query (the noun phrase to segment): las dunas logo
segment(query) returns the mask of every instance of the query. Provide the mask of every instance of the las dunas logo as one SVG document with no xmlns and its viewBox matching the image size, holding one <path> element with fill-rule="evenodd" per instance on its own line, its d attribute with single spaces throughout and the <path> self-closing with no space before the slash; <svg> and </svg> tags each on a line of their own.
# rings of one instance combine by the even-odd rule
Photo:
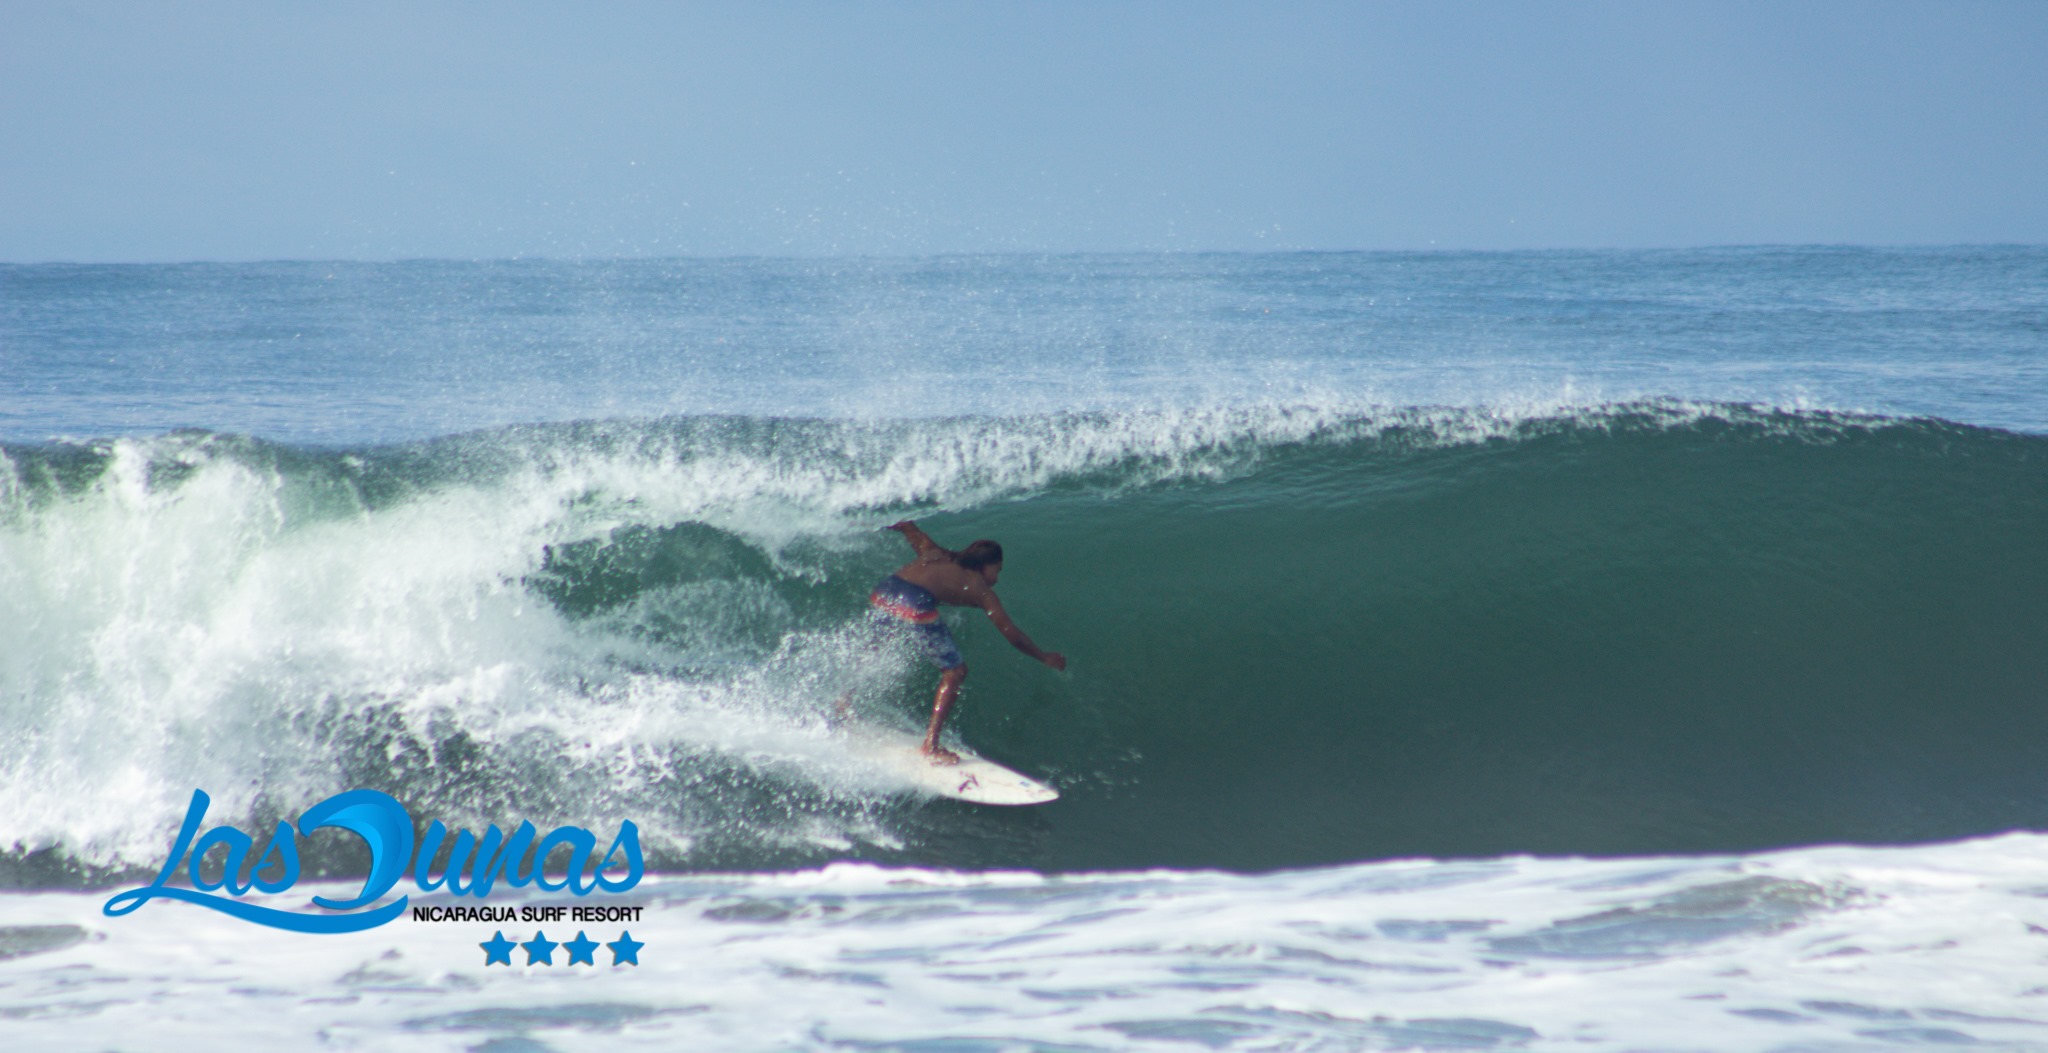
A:
<svg viewBox="0 0 2048 1053">
<path fill-rule="evenodd" d="M 383 925 L 406 912 L 409 894 L 375 907 L 409 872 L 414 886 L 424 893 L 445 887 L 452 895 L 485 898 L 497 883 L 584 895 L 593 891 L 624 892 L 638 884 L 644 871 L 635 824 L 625 820 L 601 858 L 596 851 L 596 838 L 586 829 L 565 825 L 540 838 L 532 823 L 524 821 L 508 836 L 491 824 L 481 838 L 464 829 L 451 834 L 444 823 L 436 819 L 417 840 L 411 816 L 396 799 L 375 790 L 358 789 L 336 794 L 304 811 L 296 825 L 280 820 L 260 854 L 254 854 L 255 838 L 231 825 L 200 831 L 211 799 L 196 789 L 165 865 L 151 884 L 116 894 L 102 908 L 107 916 L 126 915 L 157 897 L 192 903 L 262 925 L 308 933 L 350 933 Z M 356 895 L 341 899 L 313 896 L 309 901 L 326 913 L 303 913 L 242 900 L 251 890 L 268 894 L 287 892 L 299 878 L 299 840 L 328 827 L 352 833 L 367 846 L 371 864 Z M 222 852 L 220 877 L 209 880 L 202 875 L 202 861 L 218 849 Z M 559 879 L 549 879 L 543 868 L 551 856 L 567 854 L 567 868 Z M 447 863 L 437 876 L 429 868 L 447 845 Z M 191 888 L 172 886 L 183 861 Z M 607 870 L 626 869 L 623 878 L 607 877 Z"/>
</svg>

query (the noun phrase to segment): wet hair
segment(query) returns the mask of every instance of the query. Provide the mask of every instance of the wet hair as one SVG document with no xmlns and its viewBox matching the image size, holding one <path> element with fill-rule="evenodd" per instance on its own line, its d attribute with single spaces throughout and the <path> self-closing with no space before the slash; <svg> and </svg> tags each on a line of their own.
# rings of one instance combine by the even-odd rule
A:
<svg viewBox="0 0 2048 1053">
<path fill-rule="evenodd" d="M 1003 551 L 999 542 L 983 539 L 974 541 L 957 555 L 955 561 L 960 566 L 969 570 L 979 570 L 987 565 L 1000 564 L 1003 560 Z"/>
</svg>

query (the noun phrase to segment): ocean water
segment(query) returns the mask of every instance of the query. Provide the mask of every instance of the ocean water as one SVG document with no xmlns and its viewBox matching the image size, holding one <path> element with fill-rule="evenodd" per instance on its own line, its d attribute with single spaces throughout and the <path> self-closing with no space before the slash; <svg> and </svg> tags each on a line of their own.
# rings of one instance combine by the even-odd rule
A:
<svg viewBox="0 0 2048 1053">
<path fill-rule="evenodd" d="M 1852 1049 L 1961 1044 L 2048 1049 L 2048 625 L 2048 249 L 2000 248 L 1603 252 L 0 266 L 0 742 L 0 1031 L 34 1048 L 903 1050 Z M 212 797 L 209 821 L 257 831 L 356 787 L 392 794 L 420 824 L 637 827 L 649 877 L 609 902 L 639 906 L 640 965 L 484 965 L 479 942 L 556 926 L 409 920 L 342 937 L 289 933 L 167 901 L 113 918 L 100 905 L 158 873 L 196 788 Z M 849 690 L 859 719 L 915 727 L 935 677 L 909 656 L 869 650 L 859 629 L 867 588 L 908 554 L 884 525 L 913 516 L 947 545 L 993 536 L 1009 551 L 1000 592 L 1019 625 L 1073 663 L 1060 675 L 1017 655 L 977 616 L 949 615 L 972 669 L 951 733 L 1062 790 L 1054 805 L 1002 811 L 919 796 L 840 752 L 825 714 Z M 306 883 L 259 899 L 289 908 L 360 885 L 363 858 L 327 835 L 303 842 Z M 491 904 L 556 901 L 507 888 Z"/>
</svg>

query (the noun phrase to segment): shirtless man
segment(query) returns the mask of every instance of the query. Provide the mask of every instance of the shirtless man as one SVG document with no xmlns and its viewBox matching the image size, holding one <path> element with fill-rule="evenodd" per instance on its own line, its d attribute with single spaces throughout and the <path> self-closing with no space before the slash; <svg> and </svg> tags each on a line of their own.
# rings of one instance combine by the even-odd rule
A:
<svg viewBox="0 0 2048 1053">
<path fill-rule="evenodd" d="M 886 528 L 900 532 L 916 552 L 916 558 L 879 583 L 870 595 L 871 616 L 877 626 L 910 633 L 921 651 L 943 670 L 922 751 L 937 764 L 957 764 L 960 756 L 939 746 L 939 735 L 968 670 L 948 628 L 939 620 L 939 604 L 985 609 L 999 632 L 1017 649 L 1056 670 L 1066 669 L 1065 655 L 1040 649 L 1009 617 L 993 590 L 1002 567 L 1002 547 L 994 541 L 977 540 L 959 553 L 942 548 L 912 522 L 905 520 Z"/>
</svg>

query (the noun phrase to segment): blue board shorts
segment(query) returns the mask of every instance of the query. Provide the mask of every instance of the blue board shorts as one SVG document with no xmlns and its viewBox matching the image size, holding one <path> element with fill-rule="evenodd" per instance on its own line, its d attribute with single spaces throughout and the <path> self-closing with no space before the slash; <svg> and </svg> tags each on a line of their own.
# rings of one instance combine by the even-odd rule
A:
<svg viewBox="0 0 2048 1053">
<path fill-rule="evenodd" d="M 929 590 L 891 574 L 879 583 L 870 594 L 870 623 L 881 633 L 906 635 L 923 654 L 941 668 L 949 670 L 965 664 L 950 631 L 940 620 L 937 600 Z"/>
</svg>

